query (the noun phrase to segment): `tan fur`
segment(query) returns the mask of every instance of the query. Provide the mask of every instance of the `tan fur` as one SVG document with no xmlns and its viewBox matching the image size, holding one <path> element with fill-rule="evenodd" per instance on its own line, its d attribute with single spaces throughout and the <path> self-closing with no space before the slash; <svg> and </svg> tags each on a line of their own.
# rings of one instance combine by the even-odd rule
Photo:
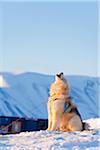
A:
<svg viewBox="0 0 100 150">
<path fill-rule="evenodd" d="M 46 130 L 51 131 L 63 131 L 61 132 L 70 131 L 81 131 L 82 129 L 82 123 L 79 116 L 74 112 L 70 112 L 71 109 L 75 107 L 75 106 L 69 98 L 68 99 L 69 93 L 69 89 L 67 81 L 65 80 L 62 74 L 61 73 L 60 79 L 56 74 L 55 81 L 51 86 L 50 91 L 50 97 L 48 99 L 48 129 Z M 65 102 L 67 102 L 69 106 L 68 110 L 66 111 L 68 112 L 64 112 L 64 106 Z"/>
<path fill-rule="evenodd" d="M 64 113 L 60 123 L 60 131 L 64 132 L 67 131 L 71 132 L 72 131 L 81 131 L 82 129 L 82 123 L 79 116 L 72 112 L 73 113 L 66 113 L 68 112 Z"/>
<path fill-rule="evenodd" d="M 56 81 L 51 85 L 50 90 L 50 99 L 52 96 L 53 99 L 58 98 L 64 98 L 68 97 L 69 91 L 68 83 L 67 82 L 64 78 L 62 79 L 61 79 L 56 76 L 55 79 L 56 77 Z"/>
</svg>

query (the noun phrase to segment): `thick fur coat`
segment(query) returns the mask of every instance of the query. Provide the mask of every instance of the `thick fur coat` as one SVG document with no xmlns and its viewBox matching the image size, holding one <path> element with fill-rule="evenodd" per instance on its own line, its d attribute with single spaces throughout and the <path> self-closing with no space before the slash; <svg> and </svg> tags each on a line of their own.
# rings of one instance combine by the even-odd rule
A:
<svg viewBox="0 0 100 150">
<path fill-rule="evenodd" d="M 72 102 L 70 97 L 69 96 L 69 88 L 68 83 L 64 78 L 63 72 L 55 76 L 55 82 L 53 83 L 52 84 L 50 88 L 50 95 L 48 99 L 48 131 L 63 131 L 61 132 L 70 131 L 79 131 L 83 130 L 83 125 L 81 117 L 76 107 Z M 64 107 L 65 104 L 69 105 L 68 106 L 67 110 L 65 112 Z"/>
</svg>

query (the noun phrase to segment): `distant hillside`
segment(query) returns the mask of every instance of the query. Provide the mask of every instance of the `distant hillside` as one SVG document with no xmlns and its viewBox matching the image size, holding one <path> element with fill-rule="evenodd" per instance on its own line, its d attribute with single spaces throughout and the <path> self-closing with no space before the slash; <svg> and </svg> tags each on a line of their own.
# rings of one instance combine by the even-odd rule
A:
<svg viewBox="0 0 100 150">
<path fill-rule="evenodd" d="M 54 76 L 43 75 L 41 74 L 28 72 L 28 73 L 17 74 L 9 73 L 0 73 L 0 116 L 14 116 L 37 119 L 38 118 L 47 118 L 47 102 L 51 83 L 54 81 Z M 98 117 L 100 113 L 99 114 L 100 106 L 99 107 L 100 100 L 100 78 L 81 76 L 65 76 L 68 81 L 70 88 L 70 95 L 77 106 L 81 114 L 83 119 L 93 118 L 94 117 Z"/>
</svg>

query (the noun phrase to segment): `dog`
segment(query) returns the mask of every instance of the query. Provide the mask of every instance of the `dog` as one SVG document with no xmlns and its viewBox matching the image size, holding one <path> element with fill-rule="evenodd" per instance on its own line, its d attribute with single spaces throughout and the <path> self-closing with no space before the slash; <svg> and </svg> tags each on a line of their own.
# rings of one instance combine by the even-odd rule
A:
<svg viewBox="0 0 100 150">
<path fill-rule="evenodd" d="M 50 96 L 48 98 L 48 126 L 47 130 L 50 131 L 55 131 L 68 132 L 77 131 L 81 131 L 85 129 L 86 124 L 82 122 L 81 116 L 75 104 L 72 101 L 70 96 L 69 98 L 69 88 L 67 80 L 66 81 L 62 72 L 60 74 L 56 74 L 55 78 L 55 82 L 51 84 L 50 91 Z"/>
</svg>

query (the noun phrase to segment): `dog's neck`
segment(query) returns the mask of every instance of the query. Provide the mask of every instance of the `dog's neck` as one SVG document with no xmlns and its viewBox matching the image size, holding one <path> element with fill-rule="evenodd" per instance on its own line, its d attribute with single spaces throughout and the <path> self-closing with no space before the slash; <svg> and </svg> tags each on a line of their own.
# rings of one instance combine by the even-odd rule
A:
<svg viewBox="0 0 100 150">
<path fill-rule="evenodd" d="M 63 79 L 59 78 L 60 77 L 55 76 L 55 83 L 59 82 L 63 82 Z"/>
</svg>

